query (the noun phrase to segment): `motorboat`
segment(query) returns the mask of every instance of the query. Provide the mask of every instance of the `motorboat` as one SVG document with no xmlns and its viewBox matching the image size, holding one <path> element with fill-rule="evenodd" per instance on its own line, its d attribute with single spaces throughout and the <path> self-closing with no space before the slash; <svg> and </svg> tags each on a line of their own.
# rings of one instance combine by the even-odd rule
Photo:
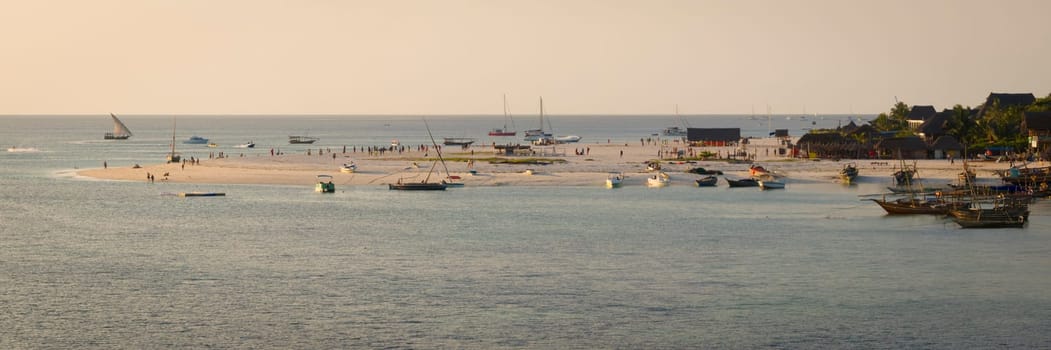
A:
<svg viewBox="0 0 1051 350">
<path fill-rule="evenodd" d="M 315 187 L 315 192 L 322 193 L 335 193 L 335 186 L 332 181 L 333 177 L 329 175 L 316 175 L 317 183 Z"/>
<path fill-rule="evenodd" d="M 783 182 L 770 180 L 757 180 L 758 184 L 760 188 L 764 190 L 777 189 L 784 189 L 785 185 Z"/>
<path fill-rule="evenodd" d="M 650 187 L 662 187 L 667 186 L 670 182 L 670 176 L 666 173 L 662 172 L 651 176 L 647 179 L 647 185 Z"/>
<path fill-rule="evenodd" d="M 575 143 L 580 141 L 582 137 L 575 135 L 568 135 L 566 136 L 559 136 L 554 138 L 554 140 L 558 143 Z"/>
<path fill-rule="evenodd" d="M 608 175 L 605 183 L 607 188 L 618 188 L 622 186 L 623 178 L 624 178 L 623 174 L 617 173 L 612 173 Z"/>
<path fill-rule="evenodd" d="M 686 130 L 683 129 L 677 126 L 671 126 L 673 127 L 669 127 L 665 128 L 662 132 L 662 135 L 666 136 L 679 137 L 683 137 L 687 135 Z"/>
<path fill-rule="evenodd" d="M 235 146 L 237 148 L 253 148 L 255 147 L 255 143 L 251 141 L 249 141 L 249 142 Z"/>
<path fill-rule="evenodd" d="M 340 172 L 345 173 L 352 173 L 356 172 L 357 168 L 357 165 L 353 162 L 349 163 L 347 163 L 343 164 L 340 168 Z"/>
</svg>

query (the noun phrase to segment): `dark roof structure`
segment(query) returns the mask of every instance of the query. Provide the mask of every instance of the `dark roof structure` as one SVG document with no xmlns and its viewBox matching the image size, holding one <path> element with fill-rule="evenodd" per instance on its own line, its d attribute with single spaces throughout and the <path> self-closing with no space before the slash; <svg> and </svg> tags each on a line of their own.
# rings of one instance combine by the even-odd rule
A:
<svg viewBox="0 0 1051 350">
<path fill-rule="evenodd" d="M 925 142 L 918 137 L 912 136 L 907 137 L 896 137 L 884 139 L 877 143 L 876 148 L 891 150 L 913 151 L 920 150 L 926 150 L 927 146 Z"/>
<path fill-rule="evenodd" d="M 993 93 L 990 93 L 985 102 L 978 111 L 977 115 L 979 118 L 984 117 L 986 109 L 991 107 L 996 102 L 1002 110 L 1011 107 L 1025 107 L 1036 101 L 1035 96 L 1031 93 Z"/>
<path fill-rule="evenodd" d="M 939 137 L 931 146 L 931 149 L 944 150 L 963 150 L 964 148 L 962 144 L 956 140 L 954 136 L 948 135 Z"/>
<path fill-rule="evenodd" d="M 941 135 L 945 133 L 944 129 L 947 122 L 954 111 L 946 109 L 941 112 L 937 113 L 932 117 L 919 126 L 919 131 L 929 136 Z"/>
<path fill-rule="evenodd" d="M 797 142 L 797 144 L 840 144 L 850 142 L 857 142 L 852 139 L 849 139 L 838 133 L 807 133 L 800 138 Z"/>
<path fill-rule="evenodd" d="M 935 116 L 937 112 L 933 106 L 927 105 L 917 105 L 912 107 L 909 113 L 906 117 L 907 120 L 912 121 L 926 121 L 931 118 Z"/>
<path fill-rule="evenodd" d="M 789 137 L 789 130 L 787 129 L 775 129 L 774 134 L 773 136 L 778 137 Z"/>
<path fill-rule="evenodd" d="M 1027 130 L 1032 130 L 1051 131 L 1051 111 L 1044 111 L 1042 112 L 1024 112 L 1023 126 Z"/>
<path fill-rule="evenodd" d="M 735 142 L 741 139 L 741 128 L 687 128 L 687 141 L 718 141 Z"/>
<path fill-rule="evenodd" d="M 850 132 L 851 135 L 860 134 L 866 135 L 867 137 L 871 137 L 880 133 L 870 124 L 866 124 L 861 126 Z"/>
<path fill-rule="evenodd" d="M 859 127 L 853 122 L 855 121 L 851 120 L 848 124 L 839 128 L 841 132 L 847 133 L 851 133 Z"/>
</svg>

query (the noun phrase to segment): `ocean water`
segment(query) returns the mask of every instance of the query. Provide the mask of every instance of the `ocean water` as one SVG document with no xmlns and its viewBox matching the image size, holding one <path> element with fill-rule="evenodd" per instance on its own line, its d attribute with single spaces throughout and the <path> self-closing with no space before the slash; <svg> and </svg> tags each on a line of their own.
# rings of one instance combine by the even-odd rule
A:
<svg viewBox="0 0 1051 350">
<path fill-rule="evenodd" d="M 16 148 L 0 157 L 0 348 L 768 348 L 783 349 L 844 348 L 1051 348 L 1051 203 L 1038 201 L 1025 229 L 961 230 L 948 220 L 927 216 L 890 217 L 860 196 L 881 191 L 879 178 L 849 188 L 830 181 L 790 181 L 785 191 L 674 186 L 658 189 L 637 186 L 611 190 L 600 187 L 466 187 L 438 193 L 391 192 L 379 186 L 338 188 L 336 195 L 315 194 L 311 182 L 298 186 L 217 185 L 98 181 L 71 176 L 72 168 L 156 163 L 162 160 L 171 138 L 172 119 L 164 116 L 121 116 L 135 136 L 129 141 L 101 141 L 111 123 L 101 116 L 0 116 L 0 145 Z M 269 152 L 269 148 L 297 149 L 284 143 L 290 133 L 321 137 L 318 147 L 386 144 L 394 137 L 409 143 L 426 142 L 427 131 L 416 116 L 179 116 L 177 140 L 196 134 L 212 139 L 228 152 Z M 634 142 L 678 121 L 668 116 L 566 116 L 553 118 L 553 126 L 591 141 Z M 502 122 L 499 116 L 427 116 L 435 136 L 479 137 Z M 691 126 L 742 127 L 746 135 L 763 136 L 767 127 L 743 116 L 686 117 Z M 227 198 L 177 198 L 160 194 L 195 190 L 227 192 Z M 177 144 L 184 156 L 205 157 L 218 149 Z M 249 139 L 259 144 L 254 151 L 228 148 Z M 818 124 L 841 122 L 830 116 Z"/>
</svg>

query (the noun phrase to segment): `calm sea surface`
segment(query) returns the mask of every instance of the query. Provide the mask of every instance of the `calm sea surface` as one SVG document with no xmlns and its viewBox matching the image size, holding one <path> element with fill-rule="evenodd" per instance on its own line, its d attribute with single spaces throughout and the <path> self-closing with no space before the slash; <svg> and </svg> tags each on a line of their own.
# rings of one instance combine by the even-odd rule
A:
<svg viewBox="0 0 1051 350">
<path fill-rule="evenodd" d="M 785 191 L 689 187 L 604 189 L 600 187 L 467 187 L 439 193 L 395 193 L 380 187 L 343 187 L 334 195 L 314 194 L 311 182 L 298 187 L 93 181 L 70 175 L 73 168 L 158 163 L 171 140 L 172 118 L 160 116 L 121 116 L 135 136 L 129 141 L 103 141 L 102 134 L 112 129 L 108 116 L 0 116 L 0 146 L 18 148 L 0 155 L 0 348 L 723 348 L 934 348 L 1051 348 L 1051 203 L 1035 203 L 1030 225 L 1024 229 L 962 230 L 948 220 L 927 216 L 890 217 L 858 196 L 881 191 L 879 178 L 851 187 L 823 181 L 792 181 Z M 321 137 L 318 147 L 388 144 L 394 137 L 412 145 L 428 139 L 420 117 L 369 116 L 189 116 L 177 118 L 178 142 L 195 133 L 220 144 L 220 151 L 253 139 L 260 154 L 271 147 L 298 150 L 285 142 L 291 133 Z M 554 116 L 555 134 L 576 134 L 591 142 L 635 142 L 679 121 L 669 116 Z M 428 116 L 435 137 L 476 137 L 487 144 L 486 130 L 502 125 L 502 116 Z M 693 127 L 741 127 L 746 136 L 766 135 L 765 120 L 724 116 L 686 117 Z M 847 117 L 812 117 L 807 121 L 774 117 L 774 128 L 789 128 L 795 136 L 812 127 L 834 127 Z M 227 197 L 186 199 L 159 194 L 194 190 L 227 192 Z M 211 148 L 178 144 L 184 156 L 206 157 Z M 518 129 L 535 128 L 535 118 L 519 117 Z"/>
</svg>

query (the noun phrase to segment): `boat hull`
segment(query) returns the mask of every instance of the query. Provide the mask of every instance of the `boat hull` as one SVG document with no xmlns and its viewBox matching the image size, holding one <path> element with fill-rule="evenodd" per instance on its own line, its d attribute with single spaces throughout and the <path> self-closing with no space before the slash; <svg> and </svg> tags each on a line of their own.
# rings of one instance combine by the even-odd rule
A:
<svg viewBox="0 0 1051 350">
<path fill-rule="evenodd" d="M 754 180 L 750 179 L 746 179 L 736 180 L 726 179 L 730 187 L 758 187 L 758 182 Z"/>
<path fill-rule="evenodd" d="M 717 186 L 718 178 L 713 176 L 709 176 L 704 178 L 695 180 L 696 183 L 698 187 L 713 187 Z"/>
<path fill-rule="evenodd" d="M 443 183 L 402 183 L 398 184 L 389 184 L 389 190 L 417 191 L 427 191 L 446 190 L 447 185 Z"/>
<path fill-rule="evenodd" d="M 130 135 L 120 135 L 109 133 L 104 134 L 104 139 L 109 140 L 126 140 L 130 138 Z"/>
<path fill-rule="evenodd" d="M 493 131 L 492 131 L 488 133 L 488 136 L 494 136 L 503 137 L 512 136 L 516 136 L 517 132 L 494 131 Z"/>
<path fill-rule="evenodd" d="M 888 214 L 897 215 L 927 214 L 930 215 L 948 215 L 950 208 L 949 204 L 920 201 L 913 202 L 911 201 L 906 202 L 888 201 L 876 199 L 871 199 L 887 212 Z"/>
</svg>

